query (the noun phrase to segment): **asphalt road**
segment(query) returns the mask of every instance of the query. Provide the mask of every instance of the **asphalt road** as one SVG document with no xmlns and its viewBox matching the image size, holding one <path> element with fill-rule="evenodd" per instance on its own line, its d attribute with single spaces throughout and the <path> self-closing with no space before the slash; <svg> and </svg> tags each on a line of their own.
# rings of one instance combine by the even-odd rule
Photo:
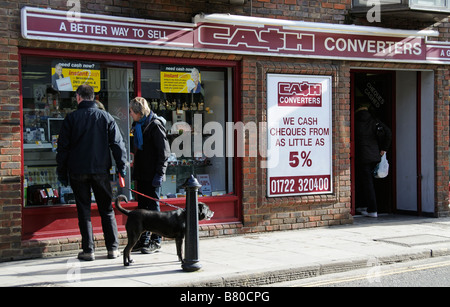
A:
<svg viewBox="0 0 450 307">
<path fill-rule="evenodd" d="M 342 273 L 330 274 L 312 278 L 269 285 L 273 287 L 450 287 L 450 256 L 445 257 L 431 258 L 423 260 L 390 265 L 379 266 L 374 262 L 371 267 Z"/>
</svg>

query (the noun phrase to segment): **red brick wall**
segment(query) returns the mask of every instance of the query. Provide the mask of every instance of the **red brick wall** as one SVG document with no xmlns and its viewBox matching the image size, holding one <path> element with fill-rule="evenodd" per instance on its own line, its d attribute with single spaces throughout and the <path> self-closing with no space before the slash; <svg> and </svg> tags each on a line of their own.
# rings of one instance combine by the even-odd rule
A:
<svg viewBox="0 0 450 307">
<path fill-rule="evenodd" d="M 192 16 L 201 13 L 209 14 L 214 13 L 226 13 L 238 15 L 311 21 L 337 23 L 343 23 L 348 10 L 351 8 L 351 0 L 328 0 L 322 1 L 306 0 L 246 0 L 244 5 L 230 5 L 228 0 L 189 0 L 181 1 L 159 0 L 136 0 L 132 1 L 114 0 L 92 1 L 87 1 L 81 0 L 81 11 L 97 14 L 105 14 L 109 15 L 172 21 L 191 22 Z M 65 9 L 65 1 L 51 1 L 53 8 Z M 48 1 L 41 1 L 43 5 L 47 5 Z"/>
<path fill-rule="evenodd" d="M 257 122 L 266 121 L 266 85 L 265 81 L 267 73 L 319 75 L 332 76 L 333 92 L 333 174 L 334 194 L 296 197 L 290 197 L 266 198 L 266 170 L 260 167 L 261 159 L 257 158 L 243 158 L 243 180 L 244 232 L 283 230 L 351 223 L 352 219 L 350 212 L 351 201 L 350 172 L 350 80 L 349 67 L 333 63 L 329 61 L 317 61 L 283 58 L 268 58 L 247 57 L 243 59 L 242 86 L 243 122 Z"/>
<path fill-rule="evenodd" d="M 20 27 L 19 22 L 18 3 L 6 1 L 0 1 L 0 65 L 0 259 L 16 253 L 14 250 L 20 249 L 21 231 L 21 185 L 20 181 L 21 169 L 21 149 L 20 145 L 21 139 L 20 120 L 19 80 L 18 47 L 18 40 Z"/>
<path fill-rule="evenodd" d="M 450 140 L 449 135 L 449 112 L 450 96 L 449 98 L 450 88 L 450 75 L 448 67 L 437 67 L 435 70 L 435 107 L 434 111 L 435 117 L 435 128 L 434 130 L 435 138 L 435 195 L 436 213 L 437 217 L 445 217 L 450 215 L 449 210 L 448 185 L 449 179 L 449 144 Z"/>
</svg>

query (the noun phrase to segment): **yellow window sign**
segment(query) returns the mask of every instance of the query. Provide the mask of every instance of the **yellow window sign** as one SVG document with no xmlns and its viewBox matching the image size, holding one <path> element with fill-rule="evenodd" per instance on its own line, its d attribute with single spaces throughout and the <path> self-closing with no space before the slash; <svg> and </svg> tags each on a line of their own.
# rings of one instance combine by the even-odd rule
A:
<svg viewBox="0 0 450 307">
<path fill-rule="evenodd" d="M 75 91 L 80 85 L 85 84 L 91 85 L 96 93 L 101 90 L 101 73 L 99 65 L 100 64 L 79 62 L 61 61 L 53 61 L 51 70 L 52 78 L 52 86 L 55 90 L 62 91 Z"/>
<path fill-rule="evenodd" d="M 201 76 L 198 68 L 193 67 L 179 66 L 161 66 L 160 77 L 161 91 L 165 93 L 202 93 Z"/>
</svg>

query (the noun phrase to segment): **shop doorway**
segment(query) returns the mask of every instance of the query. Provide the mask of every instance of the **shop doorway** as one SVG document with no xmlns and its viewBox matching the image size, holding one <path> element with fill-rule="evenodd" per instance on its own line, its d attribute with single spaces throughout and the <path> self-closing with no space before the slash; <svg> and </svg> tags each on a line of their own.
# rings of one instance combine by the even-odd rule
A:
<svg viewBox="0 0 450 307">
<path fill-rule="evenodd" d="M 362 105 L 368 105 L 368 108 L 373 117 L 384 123 L 394 132 L 393 118 L 395 102 L 394 96 L 395 92 L 395 72 L 391 71 L 354 71 L 351 76 L 352 78 L 352 139 L 354 141 L 355 130 L 354 126 L 355 111 Z M 394 187 L 393 176 L 392 172 L 386 178 L 374 180 L 377 203 L 378 213 L 391 213 L 394 209 Z M 356 191 L 360 191 L 358 186 L 362 181 L 355 175 L 357 174 L 355 161 L 356 157 L 355 148 L 355 142 L 352 141 L 352 151 L 354 159 L 352 159 L 352 206 L 354 213 L 356 206 L 360 203 L 361 195 Z M 392 170 L 394 155 L 391 144 L 391 148 L 386 154 Z"/>
<path fill-rule="evenodd" d="M 434 71 L 397 71 L 353 70 L 351 74 L 351 100 L 352 120 L 351 124 L 352 142 L 352 213 L 355 214 L 355 210 L 358 199 L 356 192 L 358 181 L 356 177 L 354 130 L 355 107 L 362 100 L 370 100 L 370 110 L 374 116 L 391 128 L 392 134 L 392 144 L 387 156 L 390 166 L 388 178 L 374 180 L 377 198 L 378 213 L 404 213 L 416 215 L 433 215 L 435 211 L 434 203 Z"/>
</svg>

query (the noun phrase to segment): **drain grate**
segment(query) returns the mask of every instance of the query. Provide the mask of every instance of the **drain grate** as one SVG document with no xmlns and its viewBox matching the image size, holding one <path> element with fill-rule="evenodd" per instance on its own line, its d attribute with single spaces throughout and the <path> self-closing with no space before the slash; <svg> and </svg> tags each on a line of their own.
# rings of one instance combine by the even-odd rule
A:
<svg viewBox="0 0 450 307">
<path fill-rule="evenodd" d="M 450 237 L 440 236 L 438 235 L 422 234 L 420 235 L 413 235 L 397 237 L 374 239 L 376 241 L 394 244 L 402 246 L 410 247 L 415 246 L 432 244 L 441 243 L 450 243 Z"/>
</svg>

